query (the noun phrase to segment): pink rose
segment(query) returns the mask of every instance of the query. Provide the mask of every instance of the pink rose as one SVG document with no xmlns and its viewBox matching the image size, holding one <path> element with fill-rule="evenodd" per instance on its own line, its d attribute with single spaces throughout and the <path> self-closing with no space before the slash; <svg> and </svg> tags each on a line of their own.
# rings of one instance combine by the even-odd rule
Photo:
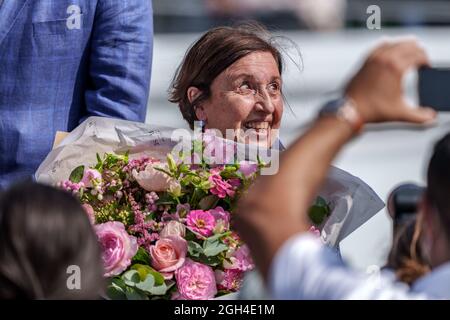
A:
<svg viewBox="0 0 450 320">
<path fill-rule="evenodd" d="M 247 161 L 243 160 L 245 161 L 240 161 L 239 165 L 239 169 L 238 171 L 242 173 L 244 176 L 248 177 L 257 172 L 258 166 L 258 164 L 250 161 Z"/>
<path fill-rule="evenodd" d="M 214 272 L 210 266 L 195 262 L 187 258 L 184 265 L 175 272 L 179 296 L 178 294 L 177 299 L 196 300 L 201 300 L 212 299 L 217 294 L 217 290 Z"/>
<path fill-rule="evenodd" d="M 141 187 L 147 191 L 163 192 L 164 191 L 180 189 L 180 185 L 178 181 L 161 171 L 157 170 L 157 168 L 167 169 L 167 167 L 157 163 L 153 163 L 146 166 L 145 170 L 138 172 L 135 170 L 132 171 L 133 176 Z"/>
<path fill-rule="evenodd" d="M 97 182 L 95 183 L 97 184 L 101 183 L 102 179 L 100 172 L 95 169 L 91 169 L 87 168 L 89 169 L 85 169 L 83 176 L 80 182 L 81 184 L 82 182 L 84 186 L 88 188 L 92 188 L 94 185 L 93 186 L 93 181 Z"/>
<path fill-rule="evenodd" d="M 168 222 L 160 233 L 161 238 L 162 237 L 173 236 L 178 236 L 183 238 L 185 237 L 186 229 L 184 225 L 177 221 L 173 220 Z"/>
<path fill-rule="evenodd" d="M 226 260 L 224 260 L 223 264 L 225 269 L 236 269 L 242 271 L 252 270 L 254 268 L 254 264 L 248 248 L 245 244 L 233 252 L 228 257 L 231 262 L 231 263 Z"/>
<path fill-rule="evenodd" d="M 102 255 L 105 271 L 105 276 L 109 277 L 117 275 L 124 271 L 131 263 L 131 260 L 138 250 L 138 246 L 136 238 L 127 233 L 124 226 L 121 222 L 114 221 L 96 225 L 95 224 L 95 229 L 102 251 Z"/>
<path fill-rule="evenodd" d="M 215 273 L 216 282 L 220 290 L 234 291 L 238 291 L 242 285 L 244 273 L 242 271 L 235 269 L 225 269 L 224 271 L 220 270 L 216 270 Z"/>
<path fill-rule="evenodd" d="M 171 279 L 174 272 L 184 264 L 187 252 L 187 244 L 186 240 L 178 236 L 166 236 L 168 237 L 161 238 L 153 245 L 150 247 L 151 265 L 167 279 Z"/>
<path fill-rule="evenodd" d="M 225 198 L 227 195 L 231 197 L 234 197 L 235 193 L 234 188 L 231 184 L 224 180 L 222 178 L 219 174 L 213 174 L 207 179 L 212 183 L 213 186 L 210 190 L 212 194 L 216 195 L 220 198 Z"/>
<path fill-rule="evenodd" d="M 201 210 L 191 210 L 187 216 L 186 223 L 189 228 L 193 231 L 203 236 L 208 237 L 212 235 L 215 227 L 215 218 L 210 212 Z"/>
<path fill-rule="evenodd" d="M 86 203 L 82 205 L 82 206 L 88 217 L 91 224 L 94 225 L 95 225 L 95 213 L 93 207 L 89 204 Z"/>
<path fill-rule="evenodd" d="M 230 218 L 230 213 L 224 210 L 222 207 L 218 206 L 218 207 L 209 210 L 209 211 L 215 219 L 215 233 L 221 233 L 225 230 L 229 230 Z"/>
</svg>

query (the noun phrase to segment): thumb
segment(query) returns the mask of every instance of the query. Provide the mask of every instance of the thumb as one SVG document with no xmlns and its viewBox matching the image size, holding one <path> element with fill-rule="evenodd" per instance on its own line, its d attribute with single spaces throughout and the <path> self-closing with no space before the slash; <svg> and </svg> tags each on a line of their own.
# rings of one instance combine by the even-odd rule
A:
<svg viewBox="0 0 450 320">
<path fill-rule="evenodd" d="M 405 106 L 400 115 L 399 120 L 412 123 L 423 124 L 434 122 L 435 119 L 437 115 L 437 113 L 434 109 L 427 107 L 419 107 L 413 108 L 409 106 Z"/>
</svg>

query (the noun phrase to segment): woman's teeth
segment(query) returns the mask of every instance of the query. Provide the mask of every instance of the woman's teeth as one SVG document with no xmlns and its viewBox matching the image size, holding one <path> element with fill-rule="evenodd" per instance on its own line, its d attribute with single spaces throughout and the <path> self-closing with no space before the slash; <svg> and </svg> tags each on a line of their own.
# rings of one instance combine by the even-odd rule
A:
<svg viewBox="0 0 450 320">
<path fill-rule="evenodd" d="M 255 130 L 262 129 L 269 129 L 270 125 L 269 122 L 249 122 L 245 124 L 245 128 L 248 129 L 257 129 Z"/>
</svg>

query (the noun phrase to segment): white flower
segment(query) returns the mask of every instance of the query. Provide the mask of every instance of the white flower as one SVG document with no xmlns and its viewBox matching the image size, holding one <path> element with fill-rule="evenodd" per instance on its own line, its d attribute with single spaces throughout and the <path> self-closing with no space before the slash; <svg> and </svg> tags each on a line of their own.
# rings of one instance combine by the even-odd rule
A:
<svg viewBox="0 0 450 320">
<path fill-rule="evenodd" d="M 147 191 L 163 192 L 165 191 L 178 189 L 179 182 L 165 173 L 155 168 L 161 168 L 167 170 L 167 168 L 157 164 L 150 164 L 146 166 L 145 170 L 138 172 L 135 170 L 132 171 L 133 176 L 141 187 Z"/>
</svg>

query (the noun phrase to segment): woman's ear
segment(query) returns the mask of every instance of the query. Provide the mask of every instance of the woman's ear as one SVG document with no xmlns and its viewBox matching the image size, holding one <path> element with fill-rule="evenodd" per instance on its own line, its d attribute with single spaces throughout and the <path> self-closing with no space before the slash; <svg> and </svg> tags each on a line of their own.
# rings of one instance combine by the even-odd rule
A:
<svg viewBox="0 0 450 320">
<path fill-rule="evenodd" d="M 202 91 L 196 87 L 192 87 L 194 86 L 188 88 L 187 92 L 187 96 L 191 104 L 193 102 L 201 95 Z M 199 104 L 196 104 L 194 107 L 197 119 L 205 121 L 207 120 L 206 114 L 203 107 Z"/>
<path fill-rule="evenodd" d="M 196 87 L 192 86 L 187 89 L 187 97 L 190 103 L 192 104 L 201 94 L 202 93 L 201 90 Z"/>
</svg>

